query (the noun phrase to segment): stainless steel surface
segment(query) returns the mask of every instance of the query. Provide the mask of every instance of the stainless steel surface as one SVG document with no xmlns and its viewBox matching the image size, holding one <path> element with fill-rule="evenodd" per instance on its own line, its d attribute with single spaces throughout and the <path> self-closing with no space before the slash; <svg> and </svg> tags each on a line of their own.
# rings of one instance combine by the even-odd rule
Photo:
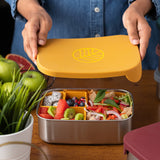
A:
<svg viewBox="0 0 160 160">
<path fill-rule="evenodd" d="M 36 113 L 38 117 L 38 121 L 39 135 L 42 140 L 49 143 L 56 143 L 77 144 L 122 144 L 124 135 L 128 132 L 131 131 L 133 112 L 132 115 L 128 119 L 122 120 L 103 120 L 99 121 L 93 120 L 83 120 L 79 121 L 73 120 L 63 120 L 45 119 L 41 117 L 38 115 L 38 111 L 39 105 L 37 107 Z M 128 92 L 126 90 L 122 90 L 114 89 L 115 91 L 126 92 Z"/>
<path fill-rule="evenodd" d="M 154 79 L 157 83 L 156 92 L 158 98 L 160 99 L 160 67 L 158 68 L 154 71 Z"/>
<path fill-rule="evenodd" d="M 133 154 L 129 152 L 127 156 L 127 160 L 138 160 Z"/>
<path fill-rule="evenodd" d="M 157 96 L 160 100 L 160 83 L 157 83 L 157 89 L 156 87 Z"/>
</svg>

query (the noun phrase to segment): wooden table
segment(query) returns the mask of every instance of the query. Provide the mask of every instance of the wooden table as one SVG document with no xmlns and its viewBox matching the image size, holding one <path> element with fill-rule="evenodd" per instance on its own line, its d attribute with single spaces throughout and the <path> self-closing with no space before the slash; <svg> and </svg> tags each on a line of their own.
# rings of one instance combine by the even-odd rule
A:
<svg viewBox="0 0 160 160">
<path fill-rule="evenodd" d="M 134 113 L 132 125 L 132 129 L 134 129 L 150 124 L 160 121 L 160 100 L 157 98 L 156 91 L 157 84 L 154 79 L 154 71 L 150 70 L 143 71 L 142 79 L 138 83 L 134 83 L 130 82 L 124 77 L 113 78 L 101 79 L 92 79 L 88 80 L 78 79 L 68 79 L 56 78 L 52 88 L 112 88 L 125 89 L 131 92 L 133 96 L 134 104 Z M 39 138 L 38 131 L 38 119 L 35 114 L 35 109 L 32 113 L 34 117 L 34 121 L 33 136 L 32 143 L 36 145 L 42 149 L 46 153 L 49 160 L 124 160 L 128 158 L 123 152 L 123 145 L 83 145 L 49 144 L 44 142 Z M 31 153 L 31 160 L 43 160 L 45 159 L 41 153 L 37 149 L 32 148 Z"/>
</svg>

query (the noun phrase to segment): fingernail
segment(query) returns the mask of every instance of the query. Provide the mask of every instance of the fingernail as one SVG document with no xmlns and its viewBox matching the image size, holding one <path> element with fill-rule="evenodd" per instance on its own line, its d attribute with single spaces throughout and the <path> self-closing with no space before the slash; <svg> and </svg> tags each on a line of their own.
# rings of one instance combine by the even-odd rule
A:
<svg viewBox="0 0 160 160">
<path fill-rule="evenodd" d="M 39 42 L 38 40 L 39 45 L 45 45 L 45 41 L 40 39 Z"/>
<path fill-rule="evenodd" d="M 139 40 L 137 39 L 133 39 L 132 42 L 133 45 L 135 45 L 139 44 Z"/>
<path fill-rule="evenodd" d="M 35 59 L 34 63 L 37 67 L 37 61 Z"/>
</svg>

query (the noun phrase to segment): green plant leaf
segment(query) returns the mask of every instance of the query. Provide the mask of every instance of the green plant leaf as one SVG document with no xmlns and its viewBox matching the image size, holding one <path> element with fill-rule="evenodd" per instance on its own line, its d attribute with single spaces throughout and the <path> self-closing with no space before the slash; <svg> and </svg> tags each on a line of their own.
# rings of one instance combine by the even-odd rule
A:
<svg viewBox="0 0 160 160">
<path fill-rule="evenodd" d="M 104 89 L 102 89 L 98 91 L 96 95 L 96 97 L 94 101 L 94 103 L 98 103 L 99 102 L 103 99 L 105 95 L 106 89 L 102 90 Z"/>
<path fill-rule="evenodd" d="M 11 92 L 6 92 L 0 88 L 0 133 L 1 135 L 6 134 L 13 133 L 21 130 L 25 127 L 31 113 L 35 106 L 43 97 L 39 98 L 39 96 L 41 92 L 41 85 L 37 90 L 37 91 L 32 94 L 30 92 L 28 88 L 24 86 L 23 87 L 22 80 L 23 80 L 22 76 L 18 73 L 13 72 L 15 73 L 13 73 L 12 87 Z"/>
<path fill-rule="evenodd" d="M 20 129 L 20 125 L 21 127 L 22 120 L 24 116 L 24 114 L 23 112 L 19 119 L 17 126 L 16 124 L 15 132 L 18 132 Z"/>
</svg>

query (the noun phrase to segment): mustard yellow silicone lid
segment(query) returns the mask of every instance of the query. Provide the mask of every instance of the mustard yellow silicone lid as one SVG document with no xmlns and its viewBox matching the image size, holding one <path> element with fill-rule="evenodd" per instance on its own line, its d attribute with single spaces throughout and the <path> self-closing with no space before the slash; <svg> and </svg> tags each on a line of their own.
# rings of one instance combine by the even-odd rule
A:
<svg viewBox="0 0 160 160">
<path fill-rule="evenodd" d="M 141 77 L 142 73 L 141 59 L 139 52 L 138 47 L 131 44 L 129 40 L 128 36 L 122 35 L 118 35 L 114 36 L 110 36 L 94 38 L 67 39 L 51 39 L 47 40 L 47 45 L 39 47 L 39 52 L 37 58 L 37 66 L 40 71 L 45 74 L 53 77 L 74 78 L 101 78 L 122 76 L 126 76 L 129 81 L 135 82 L 139 81 Z"/>
</svg>

